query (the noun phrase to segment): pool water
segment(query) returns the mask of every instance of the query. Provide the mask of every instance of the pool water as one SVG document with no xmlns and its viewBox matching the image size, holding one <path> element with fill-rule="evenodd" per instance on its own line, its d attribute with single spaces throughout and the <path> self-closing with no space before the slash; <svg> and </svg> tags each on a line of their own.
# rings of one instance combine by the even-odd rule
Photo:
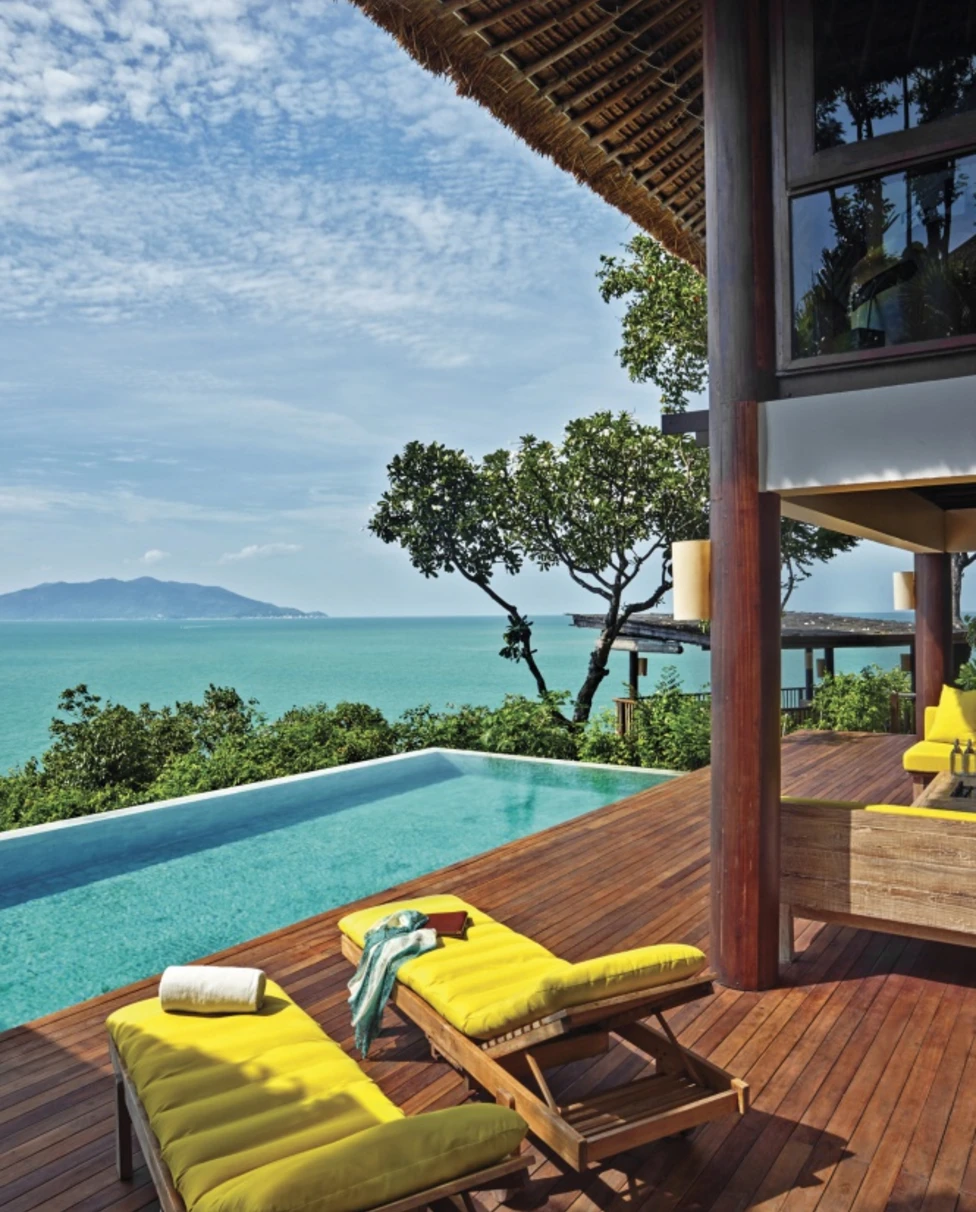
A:
<svg viewBox="0 0 976 1212">
<path fill-rule="evenodd" d="M 434 750 L 0 835 L 0 1029 L 28 1021 L 106 991 L 298 921 L 564 821 L 670 778 L 667 774 Z"/>
</svg>

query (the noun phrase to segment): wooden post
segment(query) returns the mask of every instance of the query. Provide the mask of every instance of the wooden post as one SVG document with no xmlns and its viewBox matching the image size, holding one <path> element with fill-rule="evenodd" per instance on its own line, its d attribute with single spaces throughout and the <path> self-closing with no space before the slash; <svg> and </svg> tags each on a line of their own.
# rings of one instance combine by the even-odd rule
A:
<svg viewBox="0 0 976 1212">
<path fill-rule="evenodd" d="M 712 830 L 710 959 L 724 984 L 754 991 L 777 984 L 779 943 L 780 686 L 781 682 L 779 576 L 780 511 L 778 496 L 760 492 L 759 402 L 773 396 L 774 340 L 768 17 L 766 0 L 703 0 L 709 332 L 710 435 L 712 488 Z"/>
<path fill-rule="evenodd" d="M 834 677 L 835 673 L 835 649 L 831 647 L 824 650 L 825 671 L 830 677 Z"/>
<path fill-rule="evenodd" d="M 639 655 L 636 649 L 629 652 L 629 687 L 628 692 L 630 698 L 636 701 L 638 697 L 639 685 Z"/>
<path fill-rule="evenodd" d="M 804 652 L 805 685 L 804 688 L 807 702 L 812 701 L 814 693 L 814 650 L 808 647 Z"/>
<path fill-rule="evenodd" d="M 953 644 L 950 554 L 915 554 L 916 627 L 915 659 L 916 711 L 916 734 L 923 738 L 925 709 L 938 703 L 943 685 L 952 681 L 953 667 Z"/>
</svg>

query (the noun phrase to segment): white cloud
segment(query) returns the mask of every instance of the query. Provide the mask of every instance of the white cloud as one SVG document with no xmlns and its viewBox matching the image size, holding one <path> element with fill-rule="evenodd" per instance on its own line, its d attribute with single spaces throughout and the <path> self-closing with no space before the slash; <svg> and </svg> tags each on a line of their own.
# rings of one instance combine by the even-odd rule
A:
<svg viewBox="0 0 976 1212">
<path fill-rule="evenodd" d="M 255 559 L 259 559 L 296 553 L 302 550 L 301 544 L 276 542 L 261 545 L 255 544 L 249 545 L 236 552 L 226 552 L 219 558 L 218 563 L 223 564 Z"/>
<path fill-rule="evenodd" d="M 406 349 L 419 363 L 442 369 L 484 359 L 491 318 L 518 315 L 526 292 L 554 282 L 568 251 L 577 250 L 605 208 L 468 101 L 412 63 L 390 38 L 346 6 L 323 7 L 315 0 L 130 0 L 37 0 L 33 5 L 9 0 L 0 7 L 0 220 L 8 237 L 0 257 L 0 316 L 33 321 L 68 312 L 90 322 L 117 323 L 170 310 L 281 319 L 330 336 L 353 333 Z"/>
<path fill-rule="evenodd" d="M 117 488 L 101 492 L 26 486 L 0 487 L 0 515 L 29 516 L 62 513 L 89 513 L 112 516 L 124 522 L 143 524 L 163 521 L 235 523 L 253 521 L 257 517 L 253 511 L 209 505 L 205 503 L 148 497 L 126 488 Z"/>
<path fill-rule="evenodd" d="M 140 562 L 147 565 L 154 565 L 162 562 L 170 558 L 170 553 L 157 548 L 153 548 L 146 551 L 140 558 Z"/>
</svg>

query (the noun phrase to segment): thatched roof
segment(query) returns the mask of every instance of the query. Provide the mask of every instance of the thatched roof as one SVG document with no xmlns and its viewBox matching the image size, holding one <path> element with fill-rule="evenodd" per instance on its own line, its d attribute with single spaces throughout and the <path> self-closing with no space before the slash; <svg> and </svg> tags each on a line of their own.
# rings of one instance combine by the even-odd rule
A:
<svg viewBox="0 0 976 1212">
<path fill-rule="evenodd" d="M 701 0 L 353 0 L 370 18 L 388 31 L 423 67 L 452 79 L 460 94 L 474 98 L 540 153 L 548 156 L 699 270 L 705 266 L 701 33 Z"/>
</svg>

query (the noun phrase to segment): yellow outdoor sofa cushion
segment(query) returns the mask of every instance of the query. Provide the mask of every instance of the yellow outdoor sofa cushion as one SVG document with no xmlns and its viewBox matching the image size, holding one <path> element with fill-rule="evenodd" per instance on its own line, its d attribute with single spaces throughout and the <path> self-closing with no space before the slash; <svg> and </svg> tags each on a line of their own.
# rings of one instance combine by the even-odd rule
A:
<svg viewBox="0 0 976 1212">
<path fill-rule="evenodd" d="M 414 908 L 426 913 L 466 910 L 470 920 L 465 939 L 440 938 L 436 949 L 406 962 L 398 971 L 398 979 L 420 996 L 457 1029 L 472 1038 L 489 1039 L 551 1013 L 587 1002 L 692 978 L 705 967 L 705 956 L 697 948 L 679 943 L 650 946 L 573 964 L 559 958 L 537 943 L 454 896 L 439 895 L 381 905 L 347 915 L 339 923 L 340 930 L 361 947 L 370 925 L 397 909 Z"/>
<path fill-rule="evenodd" d="M 976 827 L 976 812 L 969 812 L 962 810 L 939 809 L 912 805 L 870 804 L 848 801 L 819 800 L 807 797 L 795 797 L 783 796 L 782 804 L 818 809 L 839 809 L 854 812 L 862 811 L 879 814 L 897 815 L 922 818 L 966 821 Z"/>
<path fill-rule="evenodd" d="M 260 1013 L 205 1016 L 164 1012 L 157 997 L 121 1008 L 109 1017 L 107 1026 L 147 1114 L 174 1182 L 190 1212 L 357 1212 L 454 1179 L 500 1161 L 517 1149 L 527 1129 L 523 1119 L 509 1109 L 488 1104 L 474 1104 L 407 1118 L 343 1050 L 275 984 L 268 982 L 265 1003 Z"/>
<path fill-rule="evenodd" d="M 949 770 L 952 745 L 926 740 L 918 741 L 903 754 L 903 766 L 907 772 L 922 774 L 935 774 Z"/>
</svg>

